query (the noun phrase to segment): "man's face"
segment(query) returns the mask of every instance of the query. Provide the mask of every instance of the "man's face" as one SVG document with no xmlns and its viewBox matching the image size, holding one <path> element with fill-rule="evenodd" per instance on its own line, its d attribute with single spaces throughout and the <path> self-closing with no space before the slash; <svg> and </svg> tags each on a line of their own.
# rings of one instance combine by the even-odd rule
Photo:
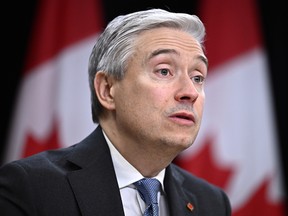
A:
<svg viewBox="0 0 288 216">
<path fill-rule="evenodd" d="M 188 34 L 180 31 L 166 28 L 161 28 L 143 32 L 135 42 L 136 46 L 135 55 L 130 59 L 128 67 L 123 80 L 116 83 L 115 90 L 115 118 L 117 127 L 123 139 L 132 143 L 136 143 L 154 148 L 166 148 L 170 147 L 175 148 L 180 151 L 190 146 L 194 141 L 199 130 L 200 124 L 202 117 L 205 95 L 203 87 L 203 80 L 207 75 L 207 65 L 206 58 L 198 42 Z"/>
</svg>

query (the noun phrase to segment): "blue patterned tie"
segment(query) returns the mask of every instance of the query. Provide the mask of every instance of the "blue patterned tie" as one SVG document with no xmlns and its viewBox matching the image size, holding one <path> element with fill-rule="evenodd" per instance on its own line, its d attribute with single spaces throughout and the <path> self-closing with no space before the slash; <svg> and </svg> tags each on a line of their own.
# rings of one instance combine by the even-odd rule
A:
<svg viewBox="0 0 288 216">
<path fill-rule="evenodd" d="M 141 197 L 147 205 L 147 208 L 145 209 L 144 216 L 157 216 L 159 215 L 159 211 L 157 195 L 161 188 L 161 184 L 160 183 L 157 179 L 153 178 L 144 178 L 134 183 Z"/>
</svg>

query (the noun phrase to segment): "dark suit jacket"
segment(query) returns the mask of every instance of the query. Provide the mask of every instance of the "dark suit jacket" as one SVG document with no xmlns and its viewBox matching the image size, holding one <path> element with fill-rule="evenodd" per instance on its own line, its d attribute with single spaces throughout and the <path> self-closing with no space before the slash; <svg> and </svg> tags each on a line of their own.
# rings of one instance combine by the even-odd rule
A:
<svg viewBox="0 0 288 216">
<path fill-rule="evenodd" d="M 80 215 L 89 216 L 124 216 L 121 198 L 113 166 L 109 149 L 99 126 L 99 127 L 80 143 L 67 148 L 43 152 L 33 156 L 4 165 L 0 170 L 0 216 L 18 216 L 23 215 L 36 216 L 76 216 Z M 167 167 L 164 183 L 167 194 L 168 205 L 171 216 L 226 216 L 231 215 L 230 203 L 226 195 L 218 188 L 192 175 L 173 164 Z M 194 211 L 190 211 L 187 207 L 187 203 L 191 203 L 194 207 Z"/>
</svg>

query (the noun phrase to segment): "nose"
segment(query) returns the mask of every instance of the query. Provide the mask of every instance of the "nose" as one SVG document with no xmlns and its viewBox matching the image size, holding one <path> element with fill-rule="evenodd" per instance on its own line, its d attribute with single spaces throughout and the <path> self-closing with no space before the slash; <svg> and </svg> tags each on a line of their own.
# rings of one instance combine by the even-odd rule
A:
<svg viewBox="0 0 288 216">
<path fill-rule="evenodd" d="M 175 96 L 175 99 L 180 102 L 194 103 L 198 97 L 199 96 L 199 92 L 189 76 L 188 75 L 183 78 L 179 79 L 177 86 L 178 86 Z"/>
</svg>

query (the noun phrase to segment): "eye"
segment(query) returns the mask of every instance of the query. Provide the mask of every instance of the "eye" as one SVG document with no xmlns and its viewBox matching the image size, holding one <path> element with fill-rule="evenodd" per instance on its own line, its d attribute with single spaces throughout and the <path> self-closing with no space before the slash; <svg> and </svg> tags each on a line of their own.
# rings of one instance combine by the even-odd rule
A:
<svg viewBox="0 0 288 216">
<path fill-rule="evenodd" d="M 169 70 L 164 68 L 165 69 L 160 69 L 159 72 L 162 76 L 165 76 L 169 75 Z"/>
<path fill-rule="evenodd" d="M 199 75 L 197 76 L 192 77 L 193 82 L 200 84 L 202 84 L 204 81 L 204 77 Z"/>
</svg>

